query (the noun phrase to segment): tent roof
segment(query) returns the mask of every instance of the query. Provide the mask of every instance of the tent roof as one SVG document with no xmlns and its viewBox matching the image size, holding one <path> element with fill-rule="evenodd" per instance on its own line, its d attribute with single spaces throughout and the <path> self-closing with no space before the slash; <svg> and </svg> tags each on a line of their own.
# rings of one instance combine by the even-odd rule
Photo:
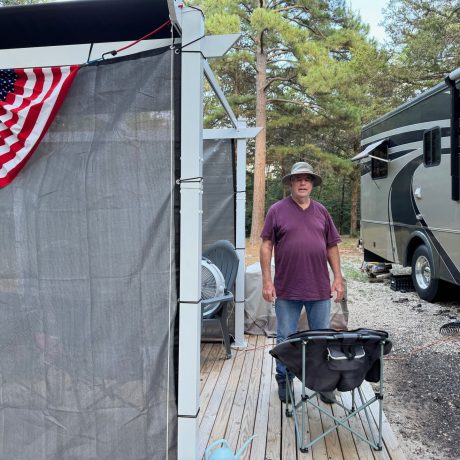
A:
<svg viewBox="0 0 460 460">
<path fill-rule="evenodd" d="M 150 32 L 169 19 L 169 13 L 167 0 L 78 0 L 71 1 L 4 7 L 0 8 L 0 49 L 6 49 L 107 42 L 128 41 L 137 39 Z M 166 27 L 154 36 L 158 39 L 171 37 L 170 27 Z"/>
</svg>

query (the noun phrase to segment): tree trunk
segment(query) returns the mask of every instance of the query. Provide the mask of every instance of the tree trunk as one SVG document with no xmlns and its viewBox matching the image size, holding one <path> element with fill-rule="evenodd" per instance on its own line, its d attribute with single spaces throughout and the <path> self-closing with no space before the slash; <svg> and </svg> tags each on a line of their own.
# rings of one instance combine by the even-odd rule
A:
<svg viewBox="0 0 460 460">
<path fill-rule="evenodd" d="M 357 224 L 358 216 L 358 204 L 359 194 L 360 177 L 359 170 L 351 176 L 351 200 L 350 223 L 350 236 L 354 237 L 358 236 L 358 228 Z"/>
<path fill-rule="evenodd" d="M 263 42 L 263 35 L 263 31 L 256 37 L 256 43 L 257 47 L 256 54 L 256 66 L 257 70 L 256 83 L 256 126 L 263 128 L 256 138 L 254 170 L 254 185 L 253 198 L 252 219 L 250 239 L 250 244 L 257 244 L 260 240 L 260 234 L 263 227 L 265 211 L 265 205 L 266 179 L 265 175 L 266 165 L 266 125 L 267 121 L 266 112 L 266 96 L 265 89 L 266 85 L 267 57 Z"/>
<path fill-rule="evenodd" d="M 345 188 L 345 177 L 343 177 L 342 180 L 341 202 L 340 206 L 339 219 L 339 233 L 342 234 L 343 221 L 344 217 L 344 208 Z"/>
</svg>

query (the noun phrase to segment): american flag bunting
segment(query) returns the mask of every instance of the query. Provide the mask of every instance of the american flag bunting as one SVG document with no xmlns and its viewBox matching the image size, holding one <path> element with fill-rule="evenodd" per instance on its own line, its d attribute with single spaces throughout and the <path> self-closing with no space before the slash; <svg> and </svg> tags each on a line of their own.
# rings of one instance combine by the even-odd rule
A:
<svg viewBox="0 0 460 460">
<path fill-rule="evenodd" d="M 58 67 L 0 70 L 0 188 L 8 185 L 17 175 L 27 162 L 39 144 L 59 109 L 71 85 L 78 70 L 79 66 Z"/>
</svg>

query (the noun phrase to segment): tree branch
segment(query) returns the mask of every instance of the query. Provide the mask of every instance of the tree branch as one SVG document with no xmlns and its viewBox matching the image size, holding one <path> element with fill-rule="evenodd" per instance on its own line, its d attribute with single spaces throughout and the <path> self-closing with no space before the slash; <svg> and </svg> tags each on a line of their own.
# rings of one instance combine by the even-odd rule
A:
<svg viewBox="0 0 460 460">
<path fill-rule="evenodd" d="M 271 85 L 273 83 L 276 81 L 291 82 L 293 81 L 293 77 L 273 77 L 267 79 L 267 83 L 263 89 L 264 91 L 268 89 Z"/>
<path fill-rule="evenodd" d="M 310 105 L 306 103 L 301 101 L 293 100 L 278 98 L 269 98 L 271 99 L 267 99 L 267 103 L 284 103 L 297 105 L 303 107 L 309 107 L 310 109 Z"/>
</svg>

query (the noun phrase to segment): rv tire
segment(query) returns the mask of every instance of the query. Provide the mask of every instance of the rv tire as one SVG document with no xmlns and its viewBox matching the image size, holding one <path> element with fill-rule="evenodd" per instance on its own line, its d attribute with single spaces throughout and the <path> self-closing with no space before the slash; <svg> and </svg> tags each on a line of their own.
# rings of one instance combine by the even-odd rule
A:
<svg viewBox="0 0 460 460">
<path fill-rule="evenodd" d="M 434 301 L 439 291 L 439 279 L 434 277 L 434 265 L 431 253 L 426 245 L 422 244 L 416 248 L 412 258 L 412 278 L 414 286 L 420 298 L 429 302 Z"/>
</svg>

